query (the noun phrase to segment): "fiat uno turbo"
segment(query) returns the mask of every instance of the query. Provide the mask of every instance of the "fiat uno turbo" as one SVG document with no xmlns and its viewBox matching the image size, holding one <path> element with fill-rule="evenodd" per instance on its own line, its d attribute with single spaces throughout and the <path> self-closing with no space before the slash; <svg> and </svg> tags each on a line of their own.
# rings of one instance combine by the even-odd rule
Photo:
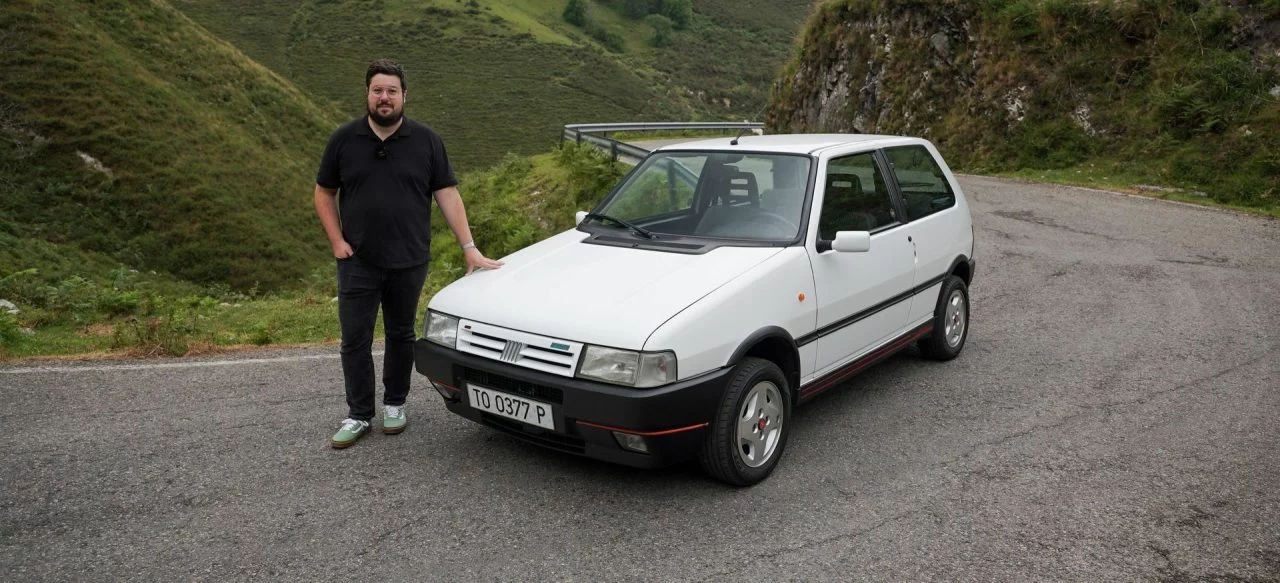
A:
<svg viewBox="0 0 1280 583">
<path fill-rule="evenodd" d="M 753 135 L 738 139 L 699 140 L 660 148 L 643 160 L 590 212 L 579 212 L 577 226 L 506 256 L 503 269 L 477 271 L 446 286 L 428 302 L 423 337 L 415 345 L 416 365 L 454 413 L 515 437 L 556 450 L 639 467 L 655 467 L 697 458 L 707 474 L 734 485 L 754 485 L 772 472 L 786 447 L 793 408 L 840 384 L 867 367 L 914 343 L 926 358 L 948 361 L 962 351 L 969 327 L 969 287 L 974 271 L 971 214 L 960 186 L 933 144 L 920 138 L 866 135 Z"/>
</svg>

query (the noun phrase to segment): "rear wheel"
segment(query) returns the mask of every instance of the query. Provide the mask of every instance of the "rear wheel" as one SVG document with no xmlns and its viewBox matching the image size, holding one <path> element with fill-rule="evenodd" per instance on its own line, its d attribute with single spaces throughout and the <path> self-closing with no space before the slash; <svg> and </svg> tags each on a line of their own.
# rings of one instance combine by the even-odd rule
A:
<svg viewBox="0 0 1280 583">
<path fill-rule="evenodd" d="M 966 284 L 959 276 L 951 275 L 944 281 L 935 310 L 932 332 L 929 336 L 918 341 L 918 347 L 927 358 L 938 360 L 949 360 L 955 358 L 961 351 L 967 338 L 969 326 L 969 301 Z"/>
<path fill-rule="evenodd" d="M 776 466 L 785 448 L 788 433 L 786 424 L 791 412 L 791 393 L 785 376 L 777 365 L 765 359 L 749 357 L 738 364 L 731 374 L 718 411 L 699 455 L 702 468 L 711 476 L 734 485 L 745 486 L 757 483 L 768 477 Z"/>
</svg>

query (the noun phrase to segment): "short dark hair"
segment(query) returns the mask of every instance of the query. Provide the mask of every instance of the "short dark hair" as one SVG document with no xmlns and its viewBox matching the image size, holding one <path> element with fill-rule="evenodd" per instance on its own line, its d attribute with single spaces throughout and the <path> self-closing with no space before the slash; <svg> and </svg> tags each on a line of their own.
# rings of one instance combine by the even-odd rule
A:
<svg viewBox="0 0 1280 583">
<path fill-rule="evenodd" d="M 366 88 L 370 87 L 372 77 L 378 74 L 394 75 L 399 78 L 402 91 L 407 91 L 407 85 L 403 68 L 397 63 L 388 59 L 379 59 L 370 63 L 366 73 Z"/>
</svg>

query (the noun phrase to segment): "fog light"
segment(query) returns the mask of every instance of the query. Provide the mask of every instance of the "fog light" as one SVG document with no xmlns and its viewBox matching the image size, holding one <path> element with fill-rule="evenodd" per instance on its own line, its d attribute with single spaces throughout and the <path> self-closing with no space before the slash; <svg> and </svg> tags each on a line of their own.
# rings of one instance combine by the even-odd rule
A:
<svg viewBox="0 0 1280 583">
<path fill-rule="evenodd" d="M 649 454 L 647 444 L 642 436 L 616 431 L 612 431 L 613 435 L 620 446 L 625 449 L 641 453 Z"/>
<path fill-rule="evenodd" d="M 457 401 L 459 398 L 457 390 L 442 383 L 440 383 L 431 379 L 427 379 L 430 383 L 445 400 L 450 401 Z"/>
</svg>

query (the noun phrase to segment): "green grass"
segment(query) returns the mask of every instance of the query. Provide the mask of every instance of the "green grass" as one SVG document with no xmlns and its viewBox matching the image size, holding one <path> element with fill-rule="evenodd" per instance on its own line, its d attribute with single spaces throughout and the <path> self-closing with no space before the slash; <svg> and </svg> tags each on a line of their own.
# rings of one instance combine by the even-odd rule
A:
<svg viewBox="0 0 1280 583">
<path fill-rule="evenodd" d="M 0 229 L 0 265 L 37 263 L 52 267 L 36 271 L 6 269 L 0 277 L 0 296 L 16 303 L 21 311 L 14 317 L 0 310 L 0 359 L 96 353 L 111 356 L 178 356 L 250 346 L 308 344 L 338 340 L 335 262 L 328 260 L 307 274 L 293 290 L 241 293 L 221 284 L 202 288 L 154 274 L 132 272 L 107 259 L 46 243 L 25 251 L 16 246 L 17 238 Z M 498 258 L 573 226 L 574 211 L 589 209 L 610 190 L 626 169 L 592 148 L 566 144 L 563 148 L 534 157 L 510 156 L 492 168 L 460 176 L 475 241 L 488 257 Z M 433 218 L 433 258 L 422 299 L 423 308 L 435 292 L 464 273 L 461 251 L 438 210 Z M 76 269 L 75 262 L 83 262 L 87 268 Z"/>
<path fill-rule="evenodd" d="M 117 1 L 79 2 L 16 0 L 0 5 L 0 26 L 5 32 L 0 60 L 6 74 L 0 78 L 0 214 L 18 236 L 80 248 L 142 270 L 154 270 L 202 284 L 222 282 L 238 288 L 288 286 L 314 266 L 324 247 L 310 205 L 315 163 L 326 137 L 339 118 L 335 110 L 317 105 L 296 87 L 202 30 L 168 5 Z M 82 155 L 97 161 L 99 170 L 87 163 Z"/>
<path fill-rule="evenodd" d="M 358 2 L 353 0 L 255 1 L 185 0 L 174 5 L 164 2 L 14 0 L 0 5 L 0 63 L 7 73 L 0 79 L 0 297 L 20 305 L 19 314 L 0 313 L 0 357 L 87 352 L 181 354 L 228 346 L 333 340 L 333 266 L 310 204 L 315 164 L 331 130 L 363 109 L 363 67 L 374 57 L 393 56 L 409 66 L 409 113 L 442 131 L 458 168 L 477 240 L 491 256 L 504 254 L 569 226 L 574 211 L 589 208 L 621 172 L 613 163 L 572 147 L 532 159 L 518 155 L 553 150 L 563 123 L 655 119 L 714 119 L 740 114 L 747 97 L 725 106 L 715 96 L 719 86 L 742 92 L 740 71 L 764 72 L 782 61 L 784 44 L 705 45 L 703 57 L 730 81 L 708 79 L 706 70 L 683 71 L 673 55 L 690 46 L 686 40 L 758 25 L 709 15 L 731 3 L 703 1 L 693 24 L 664 49 L 648 46 L 649 27 L 595 2 L 595 17 L 625 34 L 625 53 L 615 54 L 560 18 L 560 0 L 453 0 Z M 437 214 L 436 253 L 427 294 L 462 274 L 460 255 Z M 802 1 L 790 0 L 768 10 L 769 39 L 785 39 L 803 16 Z M 742 93 L 762 102 L 766 84 L 760 82 Z"/>
<path fill-rule="evenodd" d="M 180 309 L 155 315 L 122 317 L 96 324 L 76 325 L 65 323 L 30 329 L 12 341 L 0 342 L 0 359 L 17 359 L 38 356 L 80 356 L 88 354 L 127 356 L 184 356 L 251 346 L 312 344 L 335 341 L 338 337 L 336 304 L 324 299 L 307 296 L 290 296 Z"/>
<path fill-rule="evenodd" d="M 991 0 L 978 3 L 884 2 L 877 0 L 829 0 L 812 15 L 782 77 L 791 81 L 777 85 L 767 118 L 772 131 L 820 131 L 855 128 L 863 132 L 920 135 L 935 141 L 954 167 L 974 174 L 1116 166 L 1148 183 L 1204 192 L 1220 204 L 1265 209 L 1280 207 L 1280 101 L 1268 92 L 1280 83 L 1280 58 L 1253 42 L 1250 31 L 1274 29 L 1277 12 L 1244 11 L 1225 1 L 1160 3 L 1143 1 Z M 853 99 L 823 101 L 836 64 L 846 65 Z M 924 30 L 946 33 L 950 49 L 941 56 Z M 873 100 L 859 93 L 867 77 L 880 77 Z M 822 124 L 817 111 L 826 108 Z"/>
<path fill-rule="evenodd" d="M 685 117 L 689 109 L 686 100 L 661 99 L 652 82 L 592 44 L 566 44 L 556 22 L 544 23 L 533 10 L 498 9 L 499 2 L 479 2 L 478 14 L 468 14 L 466 3 L 433 2 L 428 5 L 393 0 L 375 5 L 353 1 L 322 2 L 191 0 L 182 9 L 206 27 L 229 40 L 349 117 L 364 114 L 364 69 L 373 58 L 390 57 L 406 66 L 408 87 L 407 114 L 437 129 L 448 144 L 451 159 L 459 169 L 474 170 L 496 162 L 508 153 L 529 155 L 552 148 L 564 123 L 639 118 Z M 273 12 L 275 18 L 247 22 L 238 16 L 241 9 Z"/>
<path fill-rule="evenodd" d="M 670 47 L 650 47 L 651 28 L 642 21 L 629 20 L 610 4 L 592 0 L 589 13 L 597 23 L 622 35 L 626 50 L 618 55 L 560 17 L 566 0 L 476 0 L 473 8 L 467 0 L 386 0 L 375 4 L 353 0 L 186 0 L 178 5 L 188 16 L 350 117 L 363 113 L 363 69 L 372 58 L 389 57 L 405 63 L 409 76 L 408 113 L 438 130 L 450 146 L 450 154 L 458 167 L 471 171 L 500 161 L 506 154 L 533 155 L 551 148 L 564 124 L 614 121 L 740 119 L 755 116 L 763 106 L 775 74 L 785 60 L 794 33 L 806 14 L 808 0 L 754 1 L 744 8 L 728 0 L 707 0 L 696 3 L 697 14 L 689 30 L 677 32 Z"/>
<path fill-rule="evenodd" d="M 1216 208 L 1237 211 L 1252 215 L 1280 219 L 1280 208 L 1249 206 L 1219 202 L 1197 191 L 1164 187 L 1145 177 L 1137 175 L 1127 175 L 1124 170 L 1118 170 L 1114 167 L 1106 168 L 1095 165 L 1055 169 L 1025 169 L 997 172 L 990 175 L 1038 183 L 1048 183 L 1091 188 Z"/>
<path fill-rule="evenodd" d="M 666 75 L 677 89 L 691 93 L 699 106 L 714 114 L 710 117 L 740 121 L 763 121 L 762 111 L 768 103 L 771 89 L 785 65 L 801 26 L 809 12 L 810 0 L 700 0 L 695 2 L 694 19 L 688 31 L 676 34 L 670 46 L 653 50 L 655 67 Z"/>
</svg>

